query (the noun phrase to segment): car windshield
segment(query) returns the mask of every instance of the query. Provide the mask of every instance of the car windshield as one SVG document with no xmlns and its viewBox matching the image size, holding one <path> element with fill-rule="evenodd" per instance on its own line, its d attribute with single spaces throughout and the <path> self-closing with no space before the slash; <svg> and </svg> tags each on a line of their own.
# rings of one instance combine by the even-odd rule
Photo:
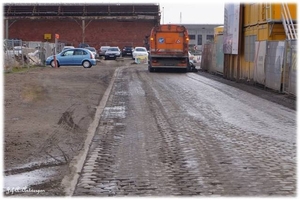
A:
<svg viewBox="0 0 300 200">
<path fill-rule="evenodd" d="M 136 48 L 136 51 L 141 51 L 145 52 L 147 50 L 143 48 Z"/>
<path fill-rule="evenodd" d="M 108 47 L 102 47 L 99 49 L 104 50 L 106 50 L 110 48 Z"/>
<path fill-rule="evenodd" d="M 109 48 L 108 51 L 118 51 L 118 48 Z"/>
<path fill-rule="evenodd" d="M 72 49 L 76 47 L 72 46 L 64 46 L 63 50 L 64 48 L 64 50 L 68 49 Z"/>
</svg>

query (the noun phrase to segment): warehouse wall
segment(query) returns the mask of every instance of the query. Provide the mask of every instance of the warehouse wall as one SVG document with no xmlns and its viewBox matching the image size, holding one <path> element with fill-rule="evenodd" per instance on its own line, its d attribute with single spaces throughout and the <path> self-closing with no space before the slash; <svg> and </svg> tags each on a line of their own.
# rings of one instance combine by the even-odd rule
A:
<svg viewBox="0 0 300 200">
<path fill-rule="evenodd" d="M 84 41 L 98 50 L 101 45 L 119 46 L 121 49 L 124 45 L 143 46 L 144 35 L 149 35 L 151 30 L 155 25 L 155 21 L 122 21 L 124 22 L 108 20 L 106 21 L 98 20 L 85 20 L 85 34 Z M 22 19 L 9 24 L 9 39 L 17 38 L 26 41 L 48 41 L 44 39 L 44 34 L 51 34 L 51 38 L 48 42 L 54 42 L 54 38 L 56 33 L 60 35 L 59 41 L 72 45 L 77 46 L 83 41 L 83 36 L 82 21 L 73 19 L 55 20 L 38 20 Z"/>
</svg>

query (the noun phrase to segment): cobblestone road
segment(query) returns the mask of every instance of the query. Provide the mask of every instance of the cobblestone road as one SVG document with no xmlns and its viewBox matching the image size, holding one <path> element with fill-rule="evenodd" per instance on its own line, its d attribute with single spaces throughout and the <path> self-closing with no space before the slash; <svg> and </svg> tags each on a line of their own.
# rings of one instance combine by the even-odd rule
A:
<svg viewBox="0 0 300 200">
<path fill-rule="evenodd" d="M 73 195 L 78 196 L 185 196 L 250 196 L 254 197 L 275 196 L 296 196 L 296 112 L 237 89 L 206 78 L 193 73 L 149 73 L 145 66 L 133 66 L 119 71 L 93 140 L 90 149 Z"/>
</svg>

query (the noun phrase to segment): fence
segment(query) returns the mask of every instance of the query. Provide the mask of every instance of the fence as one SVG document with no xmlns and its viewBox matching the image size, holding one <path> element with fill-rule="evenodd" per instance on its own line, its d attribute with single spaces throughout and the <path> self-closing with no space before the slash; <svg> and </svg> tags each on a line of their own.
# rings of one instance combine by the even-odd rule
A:
<svg viewBox="0 0 300 200">
<path fill-rule="evenodd" d="M 11 69 L 15 67 L 21 68 L 24 67 L 28 67 L 32 65 L 45 65 L 45 62 L 46 58 L 54 54 L 55 48 L 54 50 L 55 45 L 56 44 L 47 42 L 27 41 L 25 42 L 21 40 L 4 40 L 4 68 L 5 72 L 13 70 Z M 64 43 L 58 43 L 57 48 L 57 52 L 59 52 L 63 49 L 64 45 Z"/>
<path fill-rule="evenodd" d="M 201 62 L 201 69 L 205 70 L 211 73 L 222 74 L 224 73 L 224 62 L 223 43 L 223 36 L 221 35 L 216 38 L 216 42 L 214 43 L 204 44 L 203 46 Z"/>
<path fill-rule="evenodd" d="M 281 92 L 291 94 L 296 96 L 296 91 L 297 57 L 297 46 L 296 41 L 255 41 L 255 47 L 253 67 L 252 71 L 249 71 L 249 74 L 253 74 L 253 79 L 254 83 L 258 83 L 268 88 Z M 224 68 L 224 57 L 221 56 L 225 54 L 221 50 L 222 46 L 222 42 L 217 42 L 213 44 L 205 44 L 203 48 L 201 66 L 202 69 L 207 71 L 211 73 L 216 73 L 225 75 Z M 238 66 L 234 71 L 239 78 L 238 70 L 243 68 L 243 66 Z M 242 55 L 238 55 L 241 59 L 242 59 Z M 249 75 L 248 80 L 252 78 Z"/>
<path fill-rule="evenodd" d="M 23 50 L 22 52 L 23 47 L 22 40 L 4 40 L 4 57 L 5 71 L 9 71 L 13 68 L 12 67 L 20 66 L 24 67 L 25 61 L 24 57 L 23 56 Z"/>
</svg>

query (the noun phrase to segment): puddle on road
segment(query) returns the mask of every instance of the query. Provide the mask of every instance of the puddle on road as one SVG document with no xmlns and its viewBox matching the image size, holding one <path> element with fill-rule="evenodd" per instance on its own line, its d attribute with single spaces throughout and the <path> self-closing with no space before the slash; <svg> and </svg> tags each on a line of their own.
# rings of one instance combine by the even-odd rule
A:
<svg viewBox="0 0 300 200">
<path fill-rule="evenodd" d="M 128 92 L 122 91 L 118 91 L 114 93 L 116 94 L 114 95 L 119 96 L 128 96 Z"/>
<path fill-rule="evenodd" d="M 126 114 L 125 110 L 125 106 L 115 106 L 113 107 L 108 107 L 104 108 L 104 111 L 103 116 L 106 118 L 114 118 L 112 119 L 119 118 L 124 118 L 126 117 L 125 112 Z"/>
<path fill-rule="evenodd" d="M 44 183 L 48 181 L 57 175 L 58 176 L 57 172 L 59 167 L 60 166 L 57 166 L 53 167 L 45 168 L 41 169 L 37 169 L 32 171 L 21 173 L 10 175 L 5 176 L 3 177 L 4 181 L 3 189 L 5 190 L 8 188 L 23 188 L 25 187 L 30 188 L 30 186 Z"/>
</svg>

